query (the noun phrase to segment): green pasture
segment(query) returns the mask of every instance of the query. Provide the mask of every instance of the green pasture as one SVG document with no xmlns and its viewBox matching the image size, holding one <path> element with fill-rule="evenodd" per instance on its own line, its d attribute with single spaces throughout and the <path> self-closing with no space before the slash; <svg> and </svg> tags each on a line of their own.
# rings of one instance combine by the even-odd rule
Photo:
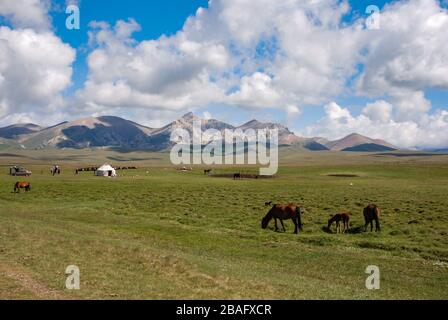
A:
<svg viewBox="0 0 448 320">
<path fill-rule="evenodd" d="M 231 179 L 205 176 L 201 167 L 193 167 L 193 171 L 181 172 L 169 164 L 167 154 L 135 153 L 129 154 L 101 151 L 27 151 L 0 155 L 0 299 L 13 299 L 254 299 L 448 299 L 448 156 L 413 156 L 408 157 L 324 152 L 318 153 L 300 153 L 289 150 L 281 154 L 281 166 L 277 176 L 271 179 L 249 179 L 238 181 Z M 292 221 L 286 222 L 287 232 L 274 232 L 272 221 L 267 230 L 261 230 L 260 221 L 267 212 L 266 201 L 277 203 L 295 202 L 303 208 L 304 232 L 294 236 Z M 74 168 L 105 162 L 118 166 L 135 165 L 140 169 L 121 172 L 118 178 L 101 178 L 87 172 L 75 175 Z M 372 201 L 382 208 L 382 233 L 362 232 L 362 208 Z M 350 212 L 352 229 L 348 234 L 332 234 L 325 227 L 329 215 L 343 210 Z M 81 290 L 65 290 L 65 268 L 70 265 L 79 266 L 81 273 Z M 381 289 L 367 290 L 365 268 L 370 265 L 379 266 L 381 273 Z M 9 165 L 21 164 L 34 171 L 30 179 L 7 176 Z M 33 186 L 30 193 L 13 194 L 13 184 L 18 180 L 29 180 Z M 220 167 L 213 170 L 218 173 L 256 172 L 256 168 L 238 168 Z M 54 162 L 62 166 L 62 175 L 53 177 L 48 172 Z"/>
</svg>

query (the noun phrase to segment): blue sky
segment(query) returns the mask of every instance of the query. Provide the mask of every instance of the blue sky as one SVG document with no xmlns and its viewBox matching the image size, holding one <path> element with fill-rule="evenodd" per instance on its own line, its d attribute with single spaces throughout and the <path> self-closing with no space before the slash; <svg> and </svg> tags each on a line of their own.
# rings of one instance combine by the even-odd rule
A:
<svg viewBox="0 0 448 320">
<path fill-rule="evenodd" d="M 79 6 L 81 14 L 81 26 L 79 30 L 68 30 L 66 27 L 67 14 L 65 14 L 65 10 L 61 12 L 61 8 L 65 8 L 66 0 L 58 0 L 54 2 L 55 9 L 51 14 L 56 34 L 73 47 L 81 49 L 77 51 L 78 57 L 75 63 L 73 80 L 74 84 L 68 91 L 69 94 L 82 86 L 87 75 L 86 59 L 87 55 L 83 48 L 87 48 L 89 24 L 92 21 L 106 21 L 112 24 L 119 20 L 125 20 L 129 18 L 134 18 L 141 26 L 141 31 L 134 34 L 135 39 L 139 41 L 151 39 L 156 39 L 163 35 L 172 35 L 182 28 L 185 21 L 188 17 L 195 14 L 196 10 L 200 7 L 207 7 L 209 1 L 205 0 L 178 0 L 156 1 L 129 0 L 123 1 L 95 0 L 82 0 Z"/>
<path fill-rule="evenodd" d="M 56 34 L 73 47 L 77 49 L 77 59 L 74 64 L 73 85 L 66 90 L 65 94 L 69 96 L 82 87 L 87 77 L 88 70 L 86 60 L 88 52 L 84 49 L 87 48 L 89 24 L 92 21 L 105 21 L 113 25 L 117 20 L 135 19 L 141 26 L 141 31 L 136 32 L 133 36 L 137 41 L 156 39 L 163 35 L 172 35 L 181 30 L 187 18 L 195 14 L 199 7 L 208 8 L 208 0 L 177 0 L 155 1 L 129 0 L 125 1 L 91 0 L 82 0 L 80 4 L 81 16 L 81 30 L 68 30 L 65 26 L 67 15 L 59 10 L 54 10 L 51 14 Z M 236 124 L 246 121 L 254 117 L 267 121 L 279 121 L 296 128 L 302 127 L 319 119 L 324 115 L 324 110 L 305 106 L 301 116 L 291 123 L 286 115 L 269 108 L 265 111 L 254 114 L 252 111 L 240 110 L 236 107 L 212 105 L 197 111 L 200 115 L 203 111 L 208 111 L 217 117 L 225 118 Z M 349 14 L 345 16 L 344 21 L 348 22 L 357 17 L 367 16 L 365 10 L 368 5 L 376 5 L 381 9 L 388 3 L 394 1 L 378 0 L 349 0 L 352 9 Z M 337 100 L 347 106 L 355 113 L 359 113 L 362 105 L 370 99 L 355 97 L 341 97 Z M 64 8 L 66 0 L 58 0 L 53 2 L 56 8 Z M 436 91 L 431 94 L 437 102 L 442 100 L 443 95 Z"/>
<path fill-rule="evenodd" d="M 64 93 L 70 95 L 82 87 L 87 76 L 88 70 L 86 63 L 88 37 L 87 33 L 89 29 L 88 24 L 92 21 L 106 21 L 113 25 L 117 20 L 135 19 L 141 26 L 141 31 L 136 32 L 133 36 L 137 41 L 156 39 L 163 35 L 172 35 L 181 30 L 187 18 L 195 14 L 199 7 L 208 8 L 208 0 L 188 0 L 145 1 L 137 0 L 118 1 L 98 0 L 84 0 L 80 2 L 81 18 L 81 30 L 67 30 L 65 24 L 67 15 L 63 12 L 56 10 L 51 13 L 56 34 L 73 47 L 77 49 L 77 59 L 74 65 L 73 85 Z M 197 112 L 208 111 L 236 123 L 247 120 L 256 115 L 252 111 L 239 110 L 235 107 L 212 105 Z M 343 21 L 349 22 L 358 17 L 366 17 L 366 7 L 370 5 L 376 5 L 382 10 L 386 5 L 397 1 L 377 0 L 350 0 L 351 12 L 345 16 Z M 294 119 L 293 126 L 297 128 L 305 126 L 321 118 L 324 114 L 324 110 L 305 105 L 301 117 Z M 355 114 L 360 114 L 363 105 L 372 100 L 367 98 L 347 95 L 334 100 L 346 106 Z M 430 89 L 427 96 L 433 103 L 433 108 L 447 108 L 448 94 L 446 90 Z M 267 121 L 271 119 L 291 125 L 288 120 L 288 116 L 277 112 L 271 108 L 265 112 L 259 113 L 258 117 Z M 56 7 L 64 7 L 66 0 L 53 1 Z"/>
<path fill-rule="evenodd" d="M 263 121 L 280 122 L 299 134 L 337 138 L 354 131 L 390 140 L 395 144 L 410 147 L 426 144 L 448 147 L 448 33 L 447 0 L 349 0 L 350 10 L 346 11 L 343 1 L 335 0 L 282 2 L 278 1 L 208 0 L 123 1 L 89 0 L 22 0 L 30 5 L 26 11 L 13 0 L 3 0 L 0 7 L 0 30 L 0 54 L 7 53 L 0 68 L 0 125 L 28 121 L 46 124 L 86 116 L 108 114 L 120 116 L 151 126 L 160 126 L 191 110 L 200 116 L 209 116 L 237 124 L 256 118 Z M 81 14 L 81 30 L 67 30 L 65 8 L 68 2 L 78 3 Z M 376 4 L 382 12 L 380 30 L 368 30 L 366 7 Z M 34 39 L 38 52 L 26 44 L 31 35 Z M 95 28 L 90 25 L 93 21 L 104 23 Z M 23 70 L 15 66 L 27 66 Z"/>
</svg>

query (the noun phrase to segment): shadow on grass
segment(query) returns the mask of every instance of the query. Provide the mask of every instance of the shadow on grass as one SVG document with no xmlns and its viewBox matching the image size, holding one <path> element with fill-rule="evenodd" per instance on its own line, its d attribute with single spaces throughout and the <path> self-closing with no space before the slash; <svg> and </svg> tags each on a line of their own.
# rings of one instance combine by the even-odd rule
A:
<svg viewBox="0 0 448 320">
<path fill-rule="evenodd" d="M 359 234 L 364 232 L 362 225 L 357 227 L 352 227 L 348 230 L 345 232 L 348 234 Z M 336 231 L 331 230 L 331 229 L 326 226 L 322 226 L 321 230 L 326 233 L 329 234 L 336 234 Z"/>
</svg>

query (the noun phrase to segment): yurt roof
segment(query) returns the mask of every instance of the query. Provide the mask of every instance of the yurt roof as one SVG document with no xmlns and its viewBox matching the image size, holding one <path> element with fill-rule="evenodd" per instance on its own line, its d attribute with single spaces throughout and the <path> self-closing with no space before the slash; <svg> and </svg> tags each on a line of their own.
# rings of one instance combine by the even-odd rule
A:
<svg viewBox="0 0 448 320">
<path fill-rule="evenodd" d="M 101 166 L 98 170 L 99 171 L 111 171 L 116 170 L 113 167 L 108 164 L 105 164 Z"/>
</svg>

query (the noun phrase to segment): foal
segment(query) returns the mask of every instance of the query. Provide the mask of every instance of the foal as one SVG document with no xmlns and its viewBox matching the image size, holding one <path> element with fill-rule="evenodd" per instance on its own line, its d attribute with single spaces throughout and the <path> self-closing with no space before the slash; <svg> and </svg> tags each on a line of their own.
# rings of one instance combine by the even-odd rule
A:
<svg viewBox="0 0 448 320">
<path fill-rule="evenodd" d="M 331 215 L 328 221 L 328 229 L 331 230 L 331 227 L 334 222 L 336 222 L 336 233 L 341 233 L 345 233 L 349 230 L 350 226 L 350 218 L 349 213 L 348 213 L 342 212 L 344 213 L 339 213 L 332 216 Z M 342 227 L 342 232 L 341 231 L 341 220 L 343 224 Z"/>
</svg>

